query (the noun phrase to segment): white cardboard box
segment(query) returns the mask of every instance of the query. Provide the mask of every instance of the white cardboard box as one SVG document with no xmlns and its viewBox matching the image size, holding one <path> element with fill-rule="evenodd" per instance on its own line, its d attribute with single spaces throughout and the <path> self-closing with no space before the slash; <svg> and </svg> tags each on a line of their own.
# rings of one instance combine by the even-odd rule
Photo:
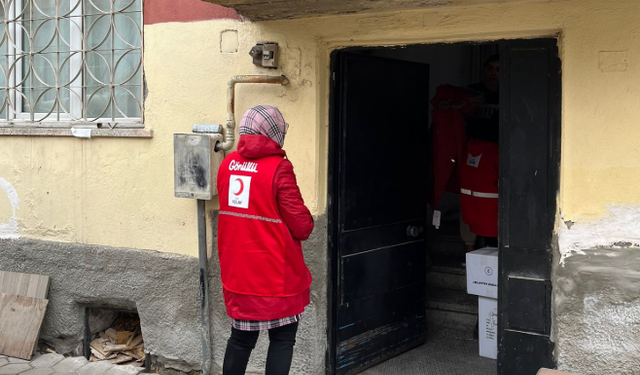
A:
<svg viewBox="0 0 640 375">
<path fill-rule="evenodd" d="M 479 308 L 478 312 L 479 324 L 479 355 L 488 358 L 497 359 L 497 345 L 498 323 L 498 319 L 497 300 L 492 298 L 478 297 L 478 304 Z"/>
<path fill-rule="evenodd" d="M 468 293 L 484 297 L 498 299 L 498 293 L 497 287 L 498 281 L 498 250 L 495 248 L 485 248 L 473 251 L 466 254 L 467 288 Z"/>
</svg>

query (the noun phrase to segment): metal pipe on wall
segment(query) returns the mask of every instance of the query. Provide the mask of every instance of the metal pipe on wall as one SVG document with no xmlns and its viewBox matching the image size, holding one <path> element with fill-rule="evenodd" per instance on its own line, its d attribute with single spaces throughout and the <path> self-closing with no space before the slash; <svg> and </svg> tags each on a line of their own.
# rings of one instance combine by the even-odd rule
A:
<svg viewBox="0 0 640 375">
<path fill-rule="evenodd" d="M 286 76 L 244 75 L 233 76 L 228 83 L 228 90 L 227 94 L 228 98 L 227 119 L 224 129 L 224 142 L 220 143 L 216 146 L 216 151 L 228 151 L 232 149 L 234 145 L 235 139 L 234 135 L 235 123 L 234 104 L 235 106 L 235 85 L 239 83 L 255 83 L 287 85 L 290 82 Z"/>
<path fill-rule="evenodd" d="M 202 356 L 202 370 L 204 375 L 210 374 L 211 368 L 211 352 L 210 319 L 209 300 L 208 263 L 206 237 L 206 200 L 197 200 L 197 216 L 198 238 L 199 266 L 200 305 L 201 312 Z"/>
</svg>

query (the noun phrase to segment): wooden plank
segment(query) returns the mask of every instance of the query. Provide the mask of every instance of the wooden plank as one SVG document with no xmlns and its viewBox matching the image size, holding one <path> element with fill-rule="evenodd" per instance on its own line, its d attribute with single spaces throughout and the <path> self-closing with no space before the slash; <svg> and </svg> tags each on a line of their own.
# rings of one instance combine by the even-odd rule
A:
<svg viewBox="0 0 640 375">
<path fill-rule="evenodd" d="M 90 349 L 91 353 L 91 358 L 96 358 L 96 361 L 101 360 L 106 360 L 107 358 L 106 356 L 102 354 L 97 350 L 95 348 L 91 347 Z"/>
<path fill-rule="evenodd" d="M 90 346 L 92 350 L 92 352 L 95 351 L 94 355 L 101 359 L 105 359 L 108 354 L 104 349 L 103 345 L 100 341 L 96 339 L 90 343 Z"/>
<path fill-rule="evenodd" d="M 0 354 L 25 359 L 30 360 L 36 344 L 48 302 L 48 300 L 0 293 Z"/>
<path fill-rule="evenodd" d="M 131 341 L 132 340 L 130 340 L 133 335 L 133 333 L 128 331 L 119 331 L 121 332 L 117 332 L 116 337 L 117 335 L 117 340 L 116 340 L 118 344 L 123 344 L 125 345 Z"/>
<path fill-rule="evenodd" d="M 143 339 L 142 335 L 140 335 L 136 337 L 127 345 L 128 347 L 128 349 L 133 349 L 139 345 L 143 343 Z"/>
<path fill-rule="evenodd" d="M 109 344 L 104 347 L 104 352 L 109 353 L 123 351 L 125 351 L 129 349 L 126 345 L 115 345 Z"/>
<path fill-rule="evenodd" d="M 144 352 L 144 348 L 140 347 L 137 347 L 134 351 L 134 353 L 137 355 L 133 356 L 137 359 L 138 362 L 144 361 L 146 355 Z"/>
<path fill-rule="evenodd" d="M 20 273 L 4 271 L 0 271 L 0 293 L 3 293 L 40 299 L 47 299 L 49 287 L 50 279 L 49 275 L 41 275 Z"/>
<path fill-rule="evenodd" d="M 130 356 L 120 354 L 114 359 L 112 359 L 108 360 L 113 364 L 120 364 L 120 363 L 132 361 L 134 359 Z"/>
<path fill-rule="evenodd" d="M 117 342 L 117 332 L 115 329 L 111 328 L 110 328 L 105 331 L 105 335 L 112 339 L 114 343 Z"/>
<path fill-rule="evenodd" d="M 130 350 L 121 352 L 125 355 L 131 356 L 137 360 L 143 360 L 145 357 L 144 348 L 142 347 L 137 347 L 137 348 Z"/>
</svg>

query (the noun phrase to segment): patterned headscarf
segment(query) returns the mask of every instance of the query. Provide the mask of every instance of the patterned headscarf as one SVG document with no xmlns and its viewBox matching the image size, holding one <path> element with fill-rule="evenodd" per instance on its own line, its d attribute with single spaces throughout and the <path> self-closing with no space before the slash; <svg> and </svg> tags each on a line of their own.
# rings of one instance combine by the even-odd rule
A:
<svg viewBox="0 0 640 375">
<path fill-rule="evenodd" d="M 284 139 L 289 125 L 285 121 L 280 111 L 275 107 L 264 105 L 259 105 L 247 110 L 240 121 L 239 130 L 239 135 L 262 135 L 268 137 L 277 143 L 282 147 L 284 143 Z"/>
</svg>

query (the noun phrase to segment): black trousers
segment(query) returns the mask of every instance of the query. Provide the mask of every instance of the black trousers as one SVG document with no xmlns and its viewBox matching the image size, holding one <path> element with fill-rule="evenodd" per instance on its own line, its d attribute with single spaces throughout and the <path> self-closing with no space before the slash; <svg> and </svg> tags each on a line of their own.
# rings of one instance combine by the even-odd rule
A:
<svg viewBox="0 0 640 375">
<path fill-rule="evenodd" d="M 298 322 L 268 330 L 270 342 L 267 357 L 265 375 L 288 375 L 291 365 L 296 335 L 298 327 Z M 246 370 L 250 355 L 256 344 L 260 331 L 246 331 L 238 330 L 232 327 L 231 337 L 229 338 L 224 360 L 223 369 L 223 375 L 244 375 Z"/>
<path fill-rule="evenodd" d="M 476 249 L 478 249 L 486 247 L 498 247 L 498 238 L 496 237 L 489 237 L 477 236 L 476 239 Z"/>
</svg>

